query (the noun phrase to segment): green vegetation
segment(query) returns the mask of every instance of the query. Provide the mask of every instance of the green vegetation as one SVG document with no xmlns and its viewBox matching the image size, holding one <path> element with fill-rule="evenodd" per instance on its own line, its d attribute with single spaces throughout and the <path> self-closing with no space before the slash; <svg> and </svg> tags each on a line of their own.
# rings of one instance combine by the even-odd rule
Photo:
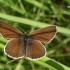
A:
<svg viewBox="0 0 70 70">
<path fill-rule="evenodd" d="M 0 20 L 3 20 L 22 31 L 23 32 L 25 31 L 30 32 L 30 31 L 35 29 L 42 28 L 46 27 L 50 25 L 56 25 L 57 27 L 57 34 L 55 38 L 54 37 L 53 41 L 48 44 L 44 43 L 45 47 L 47 50 L 47 56 L 39 60 L 30 60 L 26 58 L 18 59 L 20 60 L 13 60 L 13 59 L 6 56 L 3 51 L 5 44 L 10 40 L 4 39 L 1 35 L 0 38 L 0 70 L 70 70 L 70 0 L 57 0 L 59 1 L 55 0 L 0 0 Z"/>
</svg>

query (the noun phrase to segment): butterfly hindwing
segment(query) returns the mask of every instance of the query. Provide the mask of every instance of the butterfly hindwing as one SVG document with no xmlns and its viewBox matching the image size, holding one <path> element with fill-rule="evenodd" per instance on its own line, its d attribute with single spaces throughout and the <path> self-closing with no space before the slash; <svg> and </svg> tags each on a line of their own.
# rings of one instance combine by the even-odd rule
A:
<svg viewBox="0 0 70 70">
<path fill-rule="evenodd" d="M 20 58 L 25 55 L 24 42 L 22 44 L 22 40 L 17 38 L 18 39 L 15 38 L 13 39 L 11 39 L 6 45 L 4 49 L 5 54 L 9 55 L 8 56 L 13 58 L 16 59 Z"/>
<path fill-rule="evenodd" d="M 44 46 L 41 42 L 36 40 L 32 40 L 32 42 L 31 40 L 26 49 L 26 56 L 32 59 L 36 59 L 44 56 L 46 52 L 46 50 Z"/>
</svg>

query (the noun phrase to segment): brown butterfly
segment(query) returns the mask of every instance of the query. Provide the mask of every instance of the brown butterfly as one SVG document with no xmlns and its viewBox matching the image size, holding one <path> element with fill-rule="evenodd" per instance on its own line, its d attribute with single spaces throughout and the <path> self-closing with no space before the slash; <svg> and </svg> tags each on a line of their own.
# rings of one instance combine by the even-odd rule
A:
<svg viewBox="0 0 70 70">
<path fill-rule="evenodd" d="M 40 29 L 34 31 L 29 33 L 30 34 L 24 33 L 23 33 L 19 30 L 6 23 L 7 22 L 0 21 L 0 32 L 3 36 L 4 38 L 11 39 L 6 45 L 4 49 L 5 54 L 14 59 L 18 59 L 24 57 L 22 56 L 28 57 L 32 59 L 35 59 L 45 56 L 46 52 L 46 50 L 44 46 L 41 42 L 45 42 L 49 43 L 55 36 L 57 31 L 56 30 L 56 26 L 51 26 Z"/>
</svg>

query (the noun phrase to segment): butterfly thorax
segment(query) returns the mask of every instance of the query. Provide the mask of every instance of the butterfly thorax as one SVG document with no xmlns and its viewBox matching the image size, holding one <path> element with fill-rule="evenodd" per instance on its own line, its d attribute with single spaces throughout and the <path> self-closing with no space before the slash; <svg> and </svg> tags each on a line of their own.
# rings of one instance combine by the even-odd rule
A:
<svg viewBox="0 0 70 70">
<path fill-rule="evenodd" d="M 20 37 L 21 41 L 23 44 L 23 46 L 27 46 L 29 39 L 29 35 L 26 33 L 25 33 L 21 36 Z"/>
</svg>

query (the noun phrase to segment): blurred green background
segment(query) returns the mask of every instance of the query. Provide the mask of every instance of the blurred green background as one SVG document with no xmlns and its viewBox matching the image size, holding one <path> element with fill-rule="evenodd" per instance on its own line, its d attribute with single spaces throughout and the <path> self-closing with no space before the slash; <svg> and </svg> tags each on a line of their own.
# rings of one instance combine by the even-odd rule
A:
<svg viewBox="0 0 70 70">
<path fill-rule="evenodd" d="M 2 38 L 2 36 L 0 36 L 0 70 L 70 70 L 70 0 L 0 0 L 0 20 L 3 20 L 22 31 L 23 32 L 25 31 L 29 33 L 32 30 L 40 28 L 46 27 L 50 25 L 56 25 L 57 27 L 57 34 L 56 36 L 51 43 L 47 44 L 46 43 L 44 44 L 47 51 L 47 56 L 39 60 L 30 60 L 26 58 L 24 58 L 17 60 L 13 60 L 13 59 L 8 57 L 5 55 L 3 50 L 5 45 L 9 40 Z"/>
</svg>

